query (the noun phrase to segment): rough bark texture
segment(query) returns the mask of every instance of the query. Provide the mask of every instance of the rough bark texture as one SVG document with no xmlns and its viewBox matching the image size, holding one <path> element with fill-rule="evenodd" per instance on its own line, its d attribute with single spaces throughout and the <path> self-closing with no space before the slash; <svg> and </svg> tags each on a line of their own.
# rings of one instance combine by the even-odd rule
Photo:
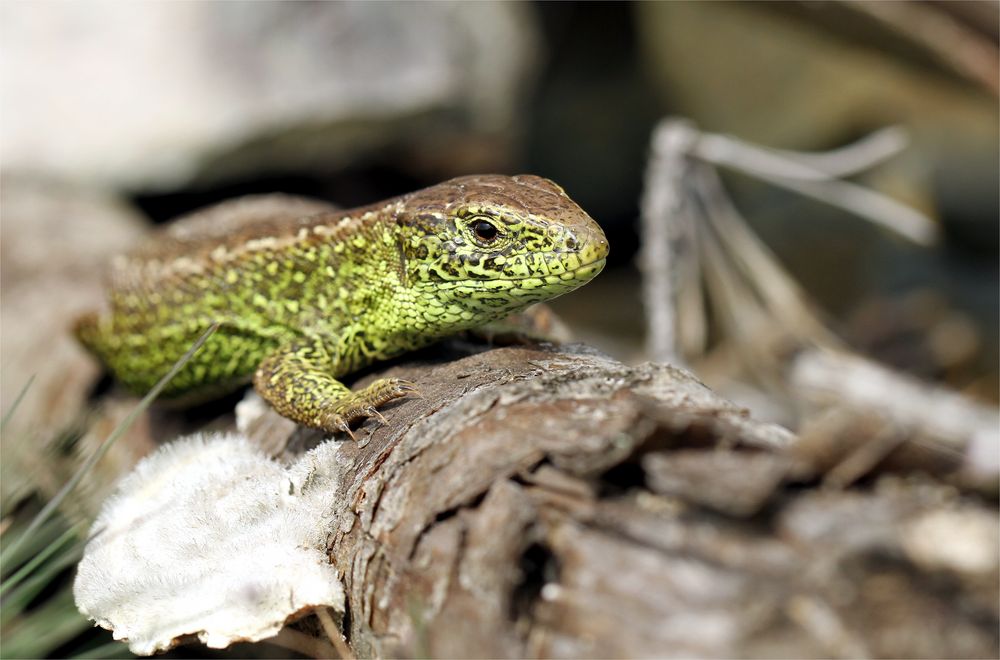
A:
<svg viewBox="0 0 1000 660">
<path fill-rule="evenodd" d="M 330 558 L 344 578 L 349 606 L 345 624 L 349 643 L 357 656 L 521 657 L 724 656 L 730 657 L 997 656 L 997 530 L 995 501 L 942 484 L 953 464 L 925 452 L 908 452 L 905 439 L 876 463 L 858 471 L 853 486 L 817 488 L 826 472 L 852 460 L 853 444 L 841 451 L 838 436 L 804 445 L 782 428 L 753 421 L 746 412 L 717 397 L 687 372 L 663 365 L 626 366 L 581 346 L 499 348 L 444 362 L 426 361 L 396 366 L 376 376 L 401 376 L 419 383 L 423 396 L 384 409 L 385 426 L 370 419 L 357 433 L 359 442 L 344 447 L 354 459 L 340 483 L 342 507 L 331 513 Z M 250 424 L 250 437 L 273 444 L 276 434 L 291 435 L 290 452 L 318 439 L 315 434 L 279 424 L 269 411 Z M 925 476 L 900 478 L 919 469 Z"/>
</svg>

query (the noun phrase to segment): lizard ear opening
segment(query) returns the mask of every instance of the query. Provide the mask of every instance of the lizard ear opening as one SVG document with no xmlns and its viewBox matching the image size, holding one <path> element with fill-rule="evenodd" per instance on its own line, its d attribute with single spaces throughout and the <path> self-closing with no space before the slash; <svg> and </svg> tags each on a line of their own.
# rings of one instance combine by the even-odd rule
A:
<svg viewBox="0 0 1000 660">
<path fill-rule="evenodd" d="M 397 274 L 401 285 L 406 286 L 409 284 L 407 267 L 407 258 L 404 244 L 404 240 L 402 236 L 397 236 L 396 243 L 397 253 L 398 257 L 397 262 Z"/>
</svg>

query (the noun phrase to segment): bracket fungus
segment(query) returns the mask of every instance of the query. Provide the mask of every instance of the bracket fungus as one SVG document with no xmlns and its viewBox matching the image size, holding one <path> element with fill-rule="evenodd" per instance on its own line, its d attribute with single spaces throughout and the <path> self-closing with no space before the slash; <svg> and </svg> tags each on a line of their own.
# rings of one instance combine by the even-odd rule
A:
<svg viewBox="0 0 1000 660">
<path fill-rule="evenodd" d="M 105 504 L 91 532 L 73 589 L 79 611 L 113 633 L 116 640 L 127 640 L 133 653 L 146 655 L 165 650 L 193 636 L 210 647 L 221 648 L 238 641 L 255 641 L 276 635 L 285 624 L 322 606 L 344 612 L 344 593 L 339 576 L 328 560 L 327 549 L 339 443 L 324 443 L 287 467 L 269 458 L 241 435 L 196 435 L 168 444 L 140 463 Z"/>
</svg>

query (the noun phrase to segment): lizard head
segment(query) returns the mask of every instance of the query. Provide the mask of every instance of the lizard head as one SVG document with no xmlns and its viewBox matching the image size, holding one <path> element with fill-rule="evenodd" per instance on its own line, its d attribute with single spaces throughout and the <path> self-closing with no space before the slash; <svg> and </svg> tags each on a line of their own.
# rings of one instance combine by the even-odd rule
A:
<svg viewBox="0 0 1000 660">
<path fill-rule="evenodd" d="M 457 178 L 404 197 L 397 215 L 401 237 L 400 249 L 405 263 L 406 285 L 415 291 L 435 322 L 444 326 L 467 327 L 503 316 L 535 302 L 551 299 L 580 287 L 602 271 L 608 251 L 608 242 L 600 227 L 555 183 L 537 176 L 478 175 Z"/>
</svg>

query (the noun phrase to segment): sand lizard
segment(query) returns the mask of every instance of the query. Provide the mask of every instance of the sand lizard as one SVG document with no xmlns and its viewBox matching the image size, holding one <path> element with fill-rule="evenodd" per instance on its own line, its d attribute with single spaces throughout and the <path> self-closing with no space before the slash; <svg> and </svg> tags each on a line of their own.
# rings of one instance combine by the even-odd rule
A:
<svg viewBox="0 0 1000 660">
<path fill-rule="evenodd" d="M 414 384 L 398 379 L 382 379 L 355 393 L 336 379 L 370 364 L 431 343 L 442 337 L 500 319 L 535 302 L 554 298 L 585 284 L 603 269 L 609 245 L 600 227 L 554 183 L 536 176 L 477 175 L 459 178 L 373 205 L 345 211 L 325 210 L 321 204 L 295 198 L 227 202 L 175 222 L 133 252 L 112 263 L 108 310 L 87 314 L 76 323 L 76 335 L 131 390 L 151 388 L 212 324 L 219 323 L 218 330 L 166 388 L 165 396 L 234 389 L 251 380 L 259 394 L 281 414 L 305 426 L 350 433 L 349 423 L 378 414 L 377 407 L 415 391 Z"/>
</svg>

